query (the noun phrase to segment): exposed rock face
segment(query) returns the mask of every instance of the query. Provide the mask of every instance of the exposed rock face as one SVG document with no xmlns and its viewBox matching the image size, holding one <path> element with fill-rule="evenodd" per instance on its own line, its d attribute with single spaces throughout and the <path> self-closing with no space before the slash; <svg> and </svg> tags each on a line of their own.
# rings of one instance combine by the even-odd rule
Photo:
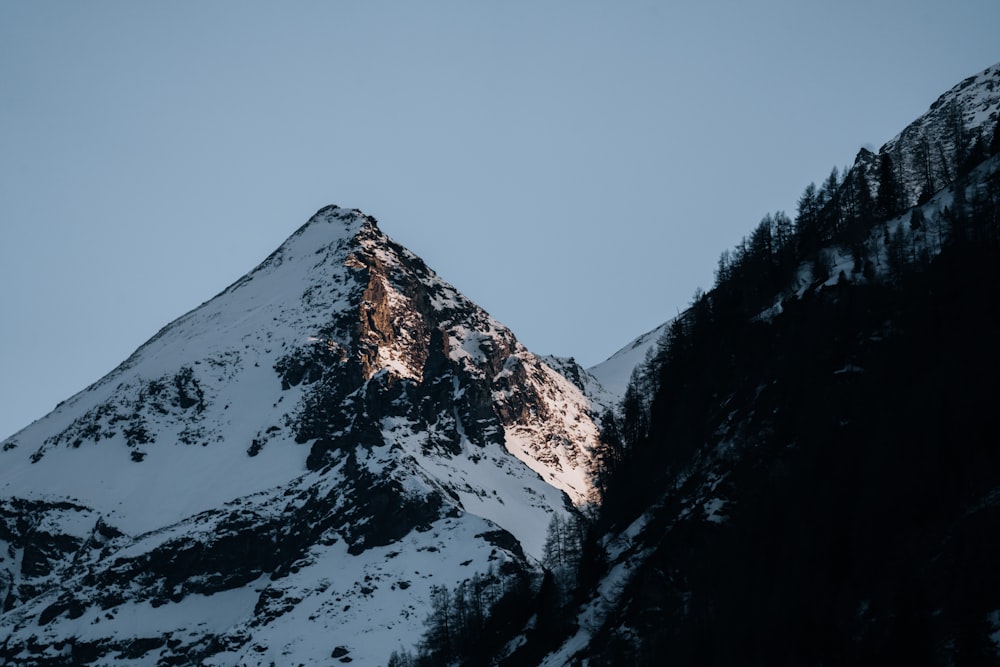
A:
<svg viewBox="0 0 1000 667">
<path fill-rule="evenodd" d="M 579 389 L 524 348 L 507 329 L 436 276 L 421 260 L 382 234 L 371 216 L 327 206 L 258 267 L 215 298 L 166 327 L 112 373 L 0 447 L 0 637 L 0 657 L 21 664 L 110 664 L 133 659 L 157 664 L 328 663 L 332 653 L 367 664 L 384 662 L 393 648 L 412 647 L 422 630 L 430 586 L 451 586 L 474 574 L 527 571 L 539 555 L 550 516 L 593 499 L 591 460 L 598 441 L 589 401 Z"/>
<path fill-rule="evenodd" d="M 120 532 L 104 523 L 96 512 L 70 502 L 51 502 L 16 499 L 4 499 L 0 504 L 0 601 L 5 612 L 45 590 L 71 570 L 74 561 L 88 556 L 92 552 L 99 552 L 108 541 L 121 536 Z"/>
</svg>

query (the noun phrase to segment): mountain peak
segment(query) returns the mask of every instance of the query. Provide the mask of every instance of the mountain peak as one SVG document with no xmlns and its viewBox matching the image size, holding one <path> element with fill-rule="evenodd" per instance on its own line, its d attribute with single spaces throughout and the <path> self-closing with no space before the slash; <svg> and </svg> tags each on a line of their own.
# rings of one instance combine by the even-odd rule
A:
<svg viewBox="0 0 1000 667">
<path fill-rule="evenodd" d="M 355 236 L 363 229 L 378 230 L 377 220 L 372 216 L 367 215 L 359 209 L 346 209 L 336 205 L 332 204 L 322 207 L 299 229 L 301 230 L 312 225 L 328 224 L 341 227 L 349 236 Z"/>
<path fill-rule="evenodd" d="M 430 586 L 454 586 L 469 577 L 524 572 L 540 557 L 550 519 L 594 498 L 592 479 L 599 440 L 590 402 L 580 389 L 518 343 L 513 334 L 380 230 L 373 216 L 331 205 L 320 210 L 256 268 L 212 299 L 163 328 L 116 370 L 0 445 L 0 546 L 0 596 L 8 611 L 0 619 L 7 642 L 0 650 L 0 660 L 43 643 L 58 647 L 86 632 L 89 655 L 108 658 L 134 644 L 135 637 L 108 621 L 121 609 L 140 616 L 181 653 L 227 665 L 267 658 L 280 663 L 287 649 L 319 665 L 332 648 L 281 634 L 288 619 L 315 629 L 301 636 L 326 637 L 326 624 L 339 626 L 335 645 L 366 665 L 384 661 L 385 646 L 418 641 Z M 206 630 L 203 608 L 209 598 L 235 611 Z M 376 610 L 395 610 L 373 629 L 367 618 Z"/>
<path fill-rule="evenodd" d="M 300 257 L 310 253 L 321 254 L 324 250 L 335 249 L 363 237 L 371 239 L 382 235 L 375 218 L 365 214 L 358 209 L 345 209 L 333 204 L 320 209 L 312 216 L 255 269 L 235 283 L 230 289 L 237 287 L 259 272 L 275 264 L 280 265 L 292 257 Z"/>
<path fill-rule="evenodd" d="M 50 459 L 65 460 L 64 448 L 76 449 L 91 443 L 106 454 L 150 460 L 167 455 L 163 446 L 151 446 L 165 440 L 185 450 L 191 445 L 227 450 L 237 460 L 271 440 L 310 444 L 308 458 L 294 453 L 288 460 L 315 469 L 330 461 L 330 453 L 349 443 L 375 442 L 389 407 L 371 402 L 387 391 L 395 402 L 403 380 L 412 400 L 428 400 L 439 407 L 457 402 L 470 412 L 447 437 L 449 442 L 516 443 L 517 455 L 580 503 L 591 496 L 587 450 L 597 444 L 597 430 L 587 415 L 590 403 L 578 390 L 524 348 L 507 329 L 428 268 L 424 262 L 380 231 L 375 218 L 353 208 L 323 207 L 255 269 L 209 301 L 166 326 L 117 369 L 11 439 L 7 460 L 30 454 L 23 477 L 0 475 L 0 489 L 24 491 L 52 485 L 43 479 Z M 570 396 L 572 423 L 556 426 L 546 423 L 542 384 L 559 384 L 553 396 Z M 94 493 L 95 485 L 82 476 L 66 483 L 81 500 Z M 125 529 L 151 529 L 142 512 L 121 519 Z M 167 493 L 160 506 L 176 508 L 178 520 L 188 502 Z M 93 458 L 95 480 L 113 474 Z M 348 414 L 345 400 L 360 412 L 341 424 L 340 415 Z M 223 500 L 207 492 L 201 500 L 206 507 Z M 546 442 L 574 442 L 553 453 Z M 448 385 L 432 397 L 423 396 L 441 382 Z"/>
</svg>

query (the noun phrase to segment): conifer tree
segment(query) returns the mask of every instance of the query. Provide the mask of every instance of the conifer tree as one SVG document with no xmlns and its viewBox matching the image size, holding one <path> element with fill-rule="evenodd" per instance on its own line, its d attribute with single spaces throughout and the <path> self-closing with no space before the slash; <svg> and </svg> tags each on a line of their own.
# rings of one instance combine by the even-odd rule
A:
<svg viewBox="0 0 1000 667">
<path fill-rule="evenodd" d="M 575 585 L 583 547 L 585 530 L 582 517 L 578 515 L 565 520 L 556 513 L 550 521 L 543 549 L 542 563 L 545 569 L 551 573 L 553 582 L 558 592 L 558 602 L 560 606 L 566 603 Z"/>
<path fill-rule="evenodd" d="M 387 667 L 416 667 L 416 662 L 411 652 L 405 651 L 393 651 L 390 656 Z"/>
<path fill-rule="evenodd" d="M 772 218 L 773 222 L 772 234 L 774 241 L 774 248 L 776 252 L 783 252 L 789 247 L 794 236 L 794 227 L 791 220 L 784 211 L 777 211 Z"/>
<path fill-rule="evenodd" d="M 795 230 L 800 242 L 801 251 L 808 253 L 812 251 L 820 244 L 822 240 L 818 224 L 818 215 L 819 211 L 817 191 L 814 183 L 810 183 L 805 189 L 797 203 L 797 212 L 795 220 Z"/>
<path fill-rule="evenodd" d="M 890 276 L 897 282 L 901 279 L 907 267 L 908 263 L 906 240 L 903 231 L 903 227 L 899 223 L 892 233 L 886 246 L 888 267 Z"/>
<path fill-rule="evenodd" d="M 715 272 L 715 285 L 718 287 L 728 282 L 732 276 L 732 262 L 730 250 L 726 249 L 722 251 L 718 261 L 717 268 Z"/>
<path fill-rule="evenodd" d="M 884 219 L 892 216 L 899 210 L 901 197 L 893 160 L 889 153 L 885 153 L 880 156 L 879 165 L 879 181 L 877 194 L 876 207 L 878 216 Z"/>
<path fill-rule="evenodd" d="M 988 157 L 988 150 L 982 134 L 982 128 L 978 128 L 974 139 L 962 162 L 958 168 L 958 177 L 962 178 L 966 176 L 977 166 Z"/>
<path fill-rule="evenodd" d="M 639 374 L 636 369 L 627 387 L 622 403 L 621 435 L 625 449 L 632 449 L 639 440 L 646 435 L 648 420 L 646 404 Z"/>
<path fill-rule="evenodd" d="M 627 454 L 619 429 L 616 417 L 613 410 L 609 409 L 602 415 L 600 422 L 600 439 L 602 446 L 600 454 L 600 464 L 597 479 L 597 483 L 602 496 L 607 494 L 612 480 L 620 470 Z"/>
<path fill-rule="evenodd" d="M 452 597 L 447 587 L 442 585 L 436 585 L 431 587 L 431 614 L 426 620 L 427 629 L 422 642 L 422 653 L 439 664 L 444 664 L 453 654 L 453 645 L 452 616 L 453 612 Z"/>
<path fill-rule="evenodd" d="M 930 200 L 936 190 L 935 182 L 929 144 L 926 136 L 921 136 L 914 149 L 914 162 L 922 176 L 922 186 L 918 198 L 917 203 L 921 205 Z"/>
<path fill-rule="evenodd" d="M 871 196 L 871 191 L 865 168 L 862 166 L 854 171 L 854 175 L 852 193 L 854 201 L 853 214 L 849 219 L 849 223 L 847 227 L 848 241 L 854 264 L 854 273 L 862 272 L 866 257 L 865 240 L 875 220 L 875 203 Z"/>
<path fill-rule="evenodd" d="M 948 122 L 948 126 L 954 148 L 953 163 L 954 168 L 953 171 L 957 173 L 965 163 L 968 157 L 968 152 L 969 134 L 967 129 L 959 106 L 953 100 L 948 106 L 946 111 Z"/>
</svg>

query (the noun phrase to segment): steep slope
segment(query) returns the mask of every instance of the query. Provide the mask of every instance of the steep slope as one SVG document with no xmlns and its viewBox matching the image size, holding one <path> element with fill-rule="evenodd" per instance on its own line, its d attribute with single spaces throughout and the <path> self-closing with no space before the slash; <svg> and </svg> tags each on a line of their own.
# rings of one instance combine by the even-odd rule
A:
<svg viewBox="0 0 1000 667">
<path fill-rule="evenodd" d="M 648 356 L 655 351 L 656 344 L 668 329 L 669 321 L 658 327 L 637 337 L 606 360 L 588 369 L 588 373 L 604 388 L 619 400 L 623 397 L 633 371 L 647 360 Z"/>
<path fill-rule="evenodd" d="M 850 182 L 857 172 L 864 171 L 873 200 L 877 195 L 880 184 L 880 159 L 887 154 L 900 190 L 898 207 L 906 209 L 916 204 L 922 194 L 925 201 L 985 158 L 990 146 L 1000 145 L 996 132 L 1000 118 L 1000 63 L 967 78 L 939 97 L 926 112 L 880 148 L 877 154 L 861 148 L 852 169 L 844 180 Z M 618 400 L 623 396 L 633 371 L 645 362 L 669 327 L 671 320 L 635 338 L 606 360 L 587 369 L 586 373 L 599 385 L 591 392 L 598 397 L 610 395 Z M 847 252 L 830 249 L 834 276 L 848 264 Z M 796 293 L 809 286 L 812 276 L 806 271 L 797 284 L 789 286 L 787 292 Z M 938 205 L 927 212 L 928 219 L 951 203 L 951 198 L 938 195 Z M 847 199 L 846 187 L 842 186 L 842 198 Z"/>
<path fill-rule="evenodd" d="M 622 521 L 604 541 L 608 569 L 577 612 L 574 635 L 541 664 L 568 665 L 587 656 L 591 664 L 661 665 L 664 657 L 685 664 L 996 664 L 1000 656 L 1000 586 L 994 565 L 1000 556 L 1000 452 L 996 444 L 995 392 L 982 380 L 1000 373 L 994 318 L 982 305 L 998 302 L 998 248 L 947 249 L 928 270 L 899 286 L 839 284 L 803 296 L 770 321 L 707 331 L 690 348 L 690 364 L 670 365 L 674 377 L 657 397 L 648 444 L 628 482 L 655 490 L 641 514 L 610 509 L 621 497 L 610 498 L 607 516 Z M 717 356 L 734 360 L 730 369 Z"/>
<path fill-rule="evenodd" d="M 23 664 L 138 664 L 329 663 L 330 657 L 378 664 L 394 647 L 410 647 L 419 639 L 431 586 L 451 586 L 476 574 L 495 582 L 526 572 L 540 555 L 549 518 L 595 498 L 590 479 L 598 440 L 588 401 L 578 388 L 522 347 L 512 334 L 380 231 L 373 217 L 329 206 L 318 213 L 257 268 L 216 297 L 164 328 L 113 372 L 0 445 L 0 598 L 3 602 L 1 657 Z"/>
<path fill-rule="evenodd" d="M 996 130 L 1000 121 L 1000 63 L 967 78 L 939 97 L 926 112 L 880 148 L 879 155 L 891 155 L 905 198 L 904 205 L 909 206 L 946 186 L 984 157 L 983 153 L 992 144 L 997 145 Z"/>
<path fill-rule="evenodd" d="M 720 664 L 1000 664 L 1000 586 L 994 566 L 1000 556 L 1000 475 L 994 379 L 1000 368 L 995 342 L 1000 258 L 1000 143 L 994 138 L 1000 113 L 1000 67 L 995 66 L 953 88 L 877 155 L 863 150 L 828 207 L 840 205 L 835 226 L 809 237 L 805 210 L 782 249 L 755 242 L 780 237 L 764 226 L 748 243 L 731 275 L 676 320 L 642 375 L 651 378 L 641 416 L 621 429 L 620 462 L 600 511 L 602 528 L 569 606 L 553 616 L 569 620 L 545 637 L 527 628 L 520 660 L 506 665 Z M 890 164 L 907 200 L 865 210 L 857 186 L 869 186 L 869 205 L 882 196 L 883 164 Z M 940 143 L 938 163 L 925 160 L 925 143 Z M 928 173 L 935 189 L 924 190 Z"/>
</svg>

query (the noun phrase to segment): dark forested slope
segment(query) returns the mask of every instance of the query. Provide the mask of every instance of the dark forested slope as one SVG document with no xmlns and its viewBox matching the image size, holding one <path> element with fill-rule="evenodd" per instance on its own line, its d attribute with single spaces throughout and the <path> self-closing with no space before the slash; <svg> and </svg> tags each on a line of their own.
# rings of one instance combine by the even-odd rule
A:
<svg viewBox="0 0 1000 667">
<path fill-rule="evenodd" d="M 770 214 L 733 250 L 722 253 L 714 286 L 671 323 L 652 357 L 635 372 L 621 405 L 603 418 L 602 506 L 581 554 L 575 589 L 556 618 L 540 603 L 535 625 L 505 664 L 578 665 L 698 665 L 1000 664 L 1000 348 L 1000 98 L 1000 67 L 994 67 L 957 85 L 877 154 L 862 149 L 853 167 L 805 190 L 795 217 Z"/>
<path fill-rule="evenodd" d="M 594 651 L 611 665 L 639 653 L 643 665 L 664 654 L 705 664 L 861 664 L 906 655 L 918 663 L 945 663 L 997 655 L 990 635 L 995 632 L 1000 598 L 1000 420 L 996 406 L 1000 362 L 995 319 L 1000 297 L 1000 249 L 966 244 L 944 251 L 925 272 L 913 273 L 896 285 L 839 284 L 789 303 L 770 323 L 705 321 L 683 341 L 686 351 L 662 366 L 661 386 L 652 404 L 649 434 L 633 451 L 626 484 L 610 493 L 604 520 L 624 523 L 650 502 L 662 502 L 641 538 L 650 552 L 622 595 L 620 614 L 598 634 Z M 633 632 L 623 639 L 622 623 Z"/>
</svg>

